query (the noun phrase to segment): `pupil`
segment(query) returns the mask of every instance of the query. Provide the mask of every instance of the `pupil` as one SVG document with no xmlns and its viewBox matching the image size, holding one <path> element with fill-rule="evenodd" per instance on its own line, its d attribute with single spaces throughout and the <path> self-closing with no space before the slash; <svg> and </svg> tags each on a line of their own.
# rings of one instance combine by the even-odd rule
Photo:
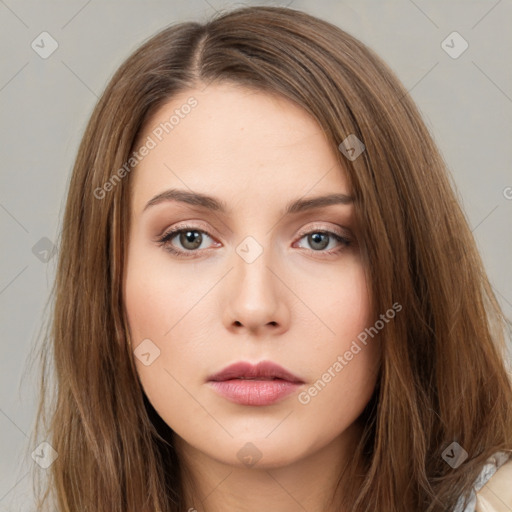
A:
<svg viewBox="0 0 512 512">
<path fill-rule="evenodd" d="M 323 233 L 313 233 L 315 234 L 309 235 L 310 242 L 313 247 L 319 249 L 323 249 L 328 245 L 328 241 L 327 236 Z M 315 247 L 315 244 L 320 244 L 320 247 Z M 323 243 L 322 241 L 322 237 L 324 238 Z"/>
<path fill-rule="evenodd" d="M 189 231 L 181 233 L 181 242 L 183 246 L 190 249 L 194 249 L 200 246 L 201 240 L 202 235 L 195 231 Z"/>
</svg>

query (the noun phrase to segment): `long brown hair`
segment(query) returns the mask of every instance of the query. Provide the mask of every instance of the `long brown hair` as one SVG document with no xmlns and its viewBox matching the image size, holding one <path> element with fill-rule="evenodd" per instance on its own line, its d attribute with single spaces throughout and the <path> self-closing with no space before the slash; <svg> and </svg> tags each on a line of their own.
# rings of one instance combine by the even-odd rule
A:
<svg viewBox="0 0 512 512">
<path fill-rule="evenodd" d="M 70 183 L 61 235 L 57 274 L 52 293 L 52 314 L 40 351 L 42 389 L 33 446 L 46 439 L 59 455 L 47 471 L 48 479 L 40 494 L 39 510 L 53 497 L 59 512 L 97 511 L 124 512 L 187 510 L 183 495 L 182 469 L 173 447 L 172 432 L 151 407 L 137 378 L 123 303 L 122 288 L 129 215 L 131 172 L 113 182 L 111 177 L 128 162 L 138 136 L 151 114 L 181 91 L 223 80 L 285 96 L 315 117 L 345 168 L 353 196 L 374 312 L 383 312 L 396 302 L 404 307 L 380 334 L 383 359 L 375 392 L 363 413 L 364 432 L 348 475 L 349 483 L 341 506 L 353 511 L 451 511 L 460 493 L 467 493 L 487 457 L 499 450 L 512 451 L 512 386 L 505 366 L 506 348 L 504 332 L 507 322 L 492 291 L 466 219 L 457 201 L 444 162 L 413 101 L 393 73 L 372 50 L 336 26 L 294 9 L 271 7 L 246 7 L 218 15 L 205 24 L 189 22 L 171 26 L 149 39 L 122 64 L 105 89 L 84 132 Z M 469 455 L 462 465 L 453 469 L 440 455 L 455 440 Z M 349 159 L 337 148 L 349 135 L 356 136 L 366 148 L 357 159 Z"/>
</svg>

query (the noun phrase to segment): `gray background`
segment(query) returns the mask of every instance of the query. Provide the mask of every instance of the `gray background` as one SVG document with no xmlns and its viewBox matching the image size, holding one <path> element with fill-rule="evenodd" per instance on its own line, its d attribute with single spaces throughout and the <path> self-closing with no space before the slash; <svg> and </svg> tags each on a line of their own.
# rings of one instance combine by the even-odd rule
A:
<svg viewBox="0 0 512 512">
<path fill-rule="evenodd" d="M 55 269 L 56 257 L 45 262 L 45 250 L 57 239 L 69 177 L 79 140 L 94 105 L 110 77 L 125 58 L 148 37 L 172 22 L 205 19 L 216 10 L 244 4 L 219 0 L 168 1 L 30 1 L 0 0 L 0 40 L 2 49 L 0 71 L 0 139 L 2 143 L 0 202 L 0 221 L 2 252 L 0 275 L 1 350 L 0 367 L 0 511 L 32 510 L 29 471 L 33 459 L 24 456 L 35 415 L 37 384 L 34 370 L 23 376 L 29 352 L 35 342 Z M 245 4 L 289 5 L 333 22 L 373 48 L 398 75 L 419 107 L 447 163 L 494 288 L 506 315 L 512 317 L 512 282 L 511 249 L 512 187 L 511 156 L 512 126 L 512 69 L 504 55 L 512 55 L 512 1 L 471 1 L 411 0 L 381 1 L 288 1 L 282 2 L 249 2 Z M 457 58 L 449 57 L 440 44 L 455 30 L 469 43 L 468 49 Z M 45 30 L 59 43 L 56 51 L 44 60 L 30 45 Z"/>
</svg>

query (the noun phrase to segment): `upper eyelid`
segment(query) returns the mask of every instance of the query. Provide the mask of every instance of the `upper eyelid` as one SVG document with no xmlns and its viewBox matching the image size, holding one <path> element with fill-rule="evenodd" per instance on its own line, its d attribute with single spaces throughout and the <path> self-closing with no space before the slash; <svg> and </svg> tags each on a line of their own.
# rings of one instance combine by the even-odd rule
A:
<svg viewBox="0 0 512 512">
<path fill-rule="evenodd" d="M 300 230 L 299 233 L 303 236 L 314 231 L 325 232 L 329 232 L 343 236 L 350 236 L 346 228 L 342 228 L 337 225 L 337 229 L 323 226 L 321 226 L 318 224 Z"/>
<path fill-rule="evenodd" d="M 192 221 L 188 222 L 184 221 L 183 223 L 179 222 L 171 227 L 167 227 L 157 235 L 158 240 L 159 239 L 166 236 L 168 234 L 175 231 L 179 231 L 187 229 L 199 231 L 203 232 L 211 236 L 209 229 L 201 227 L 200 225 L 191 225 L 199 221 Z"/>
</svg>

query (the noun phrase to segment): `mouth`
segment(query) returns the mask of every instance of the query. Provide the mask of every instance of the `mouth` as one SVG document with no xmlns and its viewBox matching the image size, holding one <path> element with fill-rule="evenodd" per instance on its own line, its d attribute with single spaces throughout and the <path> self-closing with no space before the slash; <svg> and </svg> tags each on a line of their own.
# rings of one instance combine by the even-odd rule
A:
<svg viewBox="0 0 512 512">
<path fill-rule="evenodd" d="M 295 383 L 304 383 L 301 379 L 282 367 L 270 361 L 263 361 L 255 365 L 245 362 L 241 362 L 233 364 L 225 368 L 220 372 L 208 377 L 208 381 L 220 382 L 230 380 L 254 380 L 265 381 L 280 380 Z"/>
<path fill-rule="evenodd" d="M 269 405 L 281 400 L 295 391 L 304 381 L 279 365 L 268 361 L 263 361 L 255 365 L 245 362 L 236 363 L 227 367 L 220 372 L 208 377 L 207 381 L 213 389 L 225 398 L 237 404 L 254 406 Z"/>
</svg>

